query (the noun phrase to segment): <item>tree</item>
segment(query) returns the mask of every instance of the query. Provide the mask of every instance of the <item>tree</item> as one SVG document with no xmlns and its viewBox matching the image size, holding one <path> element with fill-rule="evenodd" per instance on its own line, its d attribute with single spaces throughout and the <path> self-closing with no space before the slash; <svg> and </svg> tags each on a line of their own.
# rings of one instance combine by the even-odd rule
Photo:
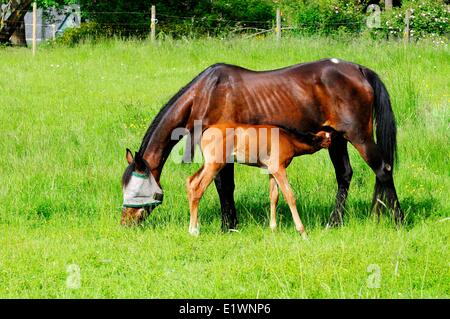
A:
<svg viewBox="0 0 450 319">
<path fill-rule="evenodd" d="M 9 44 L 22 45 L 26 46 L 25 27 L 24 17 L 30 8 L 33 0 L 0 0 L 0 9 L 0 44 Z M 52 7 L 59 7 L 64 5 L 76 3 L 76 0 L 37 0 L 36 2 L 38 7 L 45 9 Z"/>
<path fill-rule="evenodd" d="M 24 18 L 33 0 L 9 0 L 0 12 L 0 43 L 10 43 L 12 36 L 14 43 L 21 45 L 26 45 L 25 32 L 25 27 Z M 0 4 L 3 2 L 5 1 L 1 1 Z M 8 15 L 9 11 L 11 13 Z"/>
</svg>

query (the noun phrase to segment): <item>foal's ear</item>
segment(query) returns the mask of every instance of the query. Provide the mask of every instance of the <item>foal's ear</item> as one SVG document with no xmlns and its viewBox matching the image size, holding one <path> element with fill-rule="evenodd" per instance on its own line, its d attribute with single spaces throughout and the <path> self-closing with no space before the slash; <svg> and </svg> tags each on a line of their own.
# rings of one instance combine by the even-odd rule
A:
<svg viewBox="0 0 450 319">
<path fill-rule="evenodd" d="M 126 151 L 126 157 L 128 164 L 131 164 L 133 161 L 133 156 L 131 151 L 127 148 Z"/>
</svg>

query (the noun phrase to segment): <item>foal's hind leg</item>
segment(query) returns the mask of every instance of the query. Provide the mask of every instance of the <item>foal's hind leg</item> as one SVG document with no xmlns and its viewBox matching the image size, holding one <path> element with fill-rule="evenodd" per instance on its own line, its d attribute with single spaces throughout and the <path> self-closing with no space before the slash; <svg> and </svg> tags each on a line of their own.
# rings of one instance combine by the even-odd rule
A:
<svg viewBox="0 0 450 319">
<path fill-rule="evenodd" d="M 364 159 L 376 174 L 376 181 L 374 195 L 372 203 L 373 208 L 379 217 L 381 206 L 383 206 L 394 211 L 394 217 L 398 226 L 405 219 L 401 210 L 393 180 L 392 166 L 384 161 L 380 151 L 372 138 L 367 138 L 364 143 L 352 143 L 356 148 Z"/>
<path fill-rule="evenodd" d="M 289 184 L 287 177 L 285 168 L 280 167 L 277 171 L 272 173 L 286 200 L 290 208 L 291 212 L 295 225 L 297 231 L 299 232 L 303 239 L 307 239 L 307 235 L 297 210 L 295 197 Z"/>
<path fill-rule="evenodd" d="M 189 234 L 196 236 L 199 234 L 198 216 L 198 207 L 200 200 L 204 193 L 206 189 L 223 166 L 222 164 L 204 164 L 201 169 L 192 176 L 188 178 L 186 184 L 189 201 L 190 213 L 190 219 Z"/>
<path fill-rule="evenodd" d="M 276 207 L 278 202 L 279 196 L 278 187 L 275 179 L 273 175 L 269 175 L 270 183 L 270 188 L 269 192 L 270 200 L 270 228 L 271 228 L 273 232 L 276 228 L 277 223 L 276 222 Z"/>
</svg>

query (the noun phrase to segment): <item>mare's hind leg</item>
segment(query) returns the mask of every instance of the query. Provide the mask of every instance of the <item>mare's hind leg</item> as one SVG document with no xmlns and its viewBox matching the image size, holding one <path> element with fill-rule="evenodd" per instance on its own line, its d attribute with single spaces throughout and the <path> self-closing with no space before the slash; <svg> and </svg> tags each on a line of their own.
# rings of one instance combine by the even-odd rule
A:
<svg viewBox="0 0 450 319">
<path fill-rule="evenodd" d="M 352 143 L 356 148 L 364 159 L 376 174 L 376 181 L 372 205 L 373 208 L 379 216 L 381 207 L 385 207 L 394 211 L 394 217 L 398 226 L 405 219 L 401 210 L 393 180 L 392 166 L 384 161 L 381 152 L 375 143 L 372 138 L 367 138 L 364 143 Z"/>
<path fill-rule="evenodd" d="M 347 147 L 347 140 L 341 135 L 337 135 L 333 140 L 329 148 L 329 155 L 334 167 L 338 188 L 336 195 L 336 200 L 335 207 L 330 217 L 327 227 L 332 227 L 342 225 L 345 205 L 349 188 L 353 173 L 349 158 Z"/>
<path fill-rule="evenodd" d="M 307 235 L 305 231 L 304 225 L 303 225 L 297 210 L 295 197 L 287 179 L 286 170 L 280 167 L 277 171 L 272 173 L 285 198 L 285 199 L 289 206 L 295 225 L 297 231 L 299 232 L 303 239 L 307 239 Z"/>
<path fill-rule="evenodd" d="M 206 189 L 223 166 L 223 164 L 215 164 L 204 164 L 201 169 L 192 176 L 187 179 L 186 186 L 188 195 L 190 211 L 190 219 L 189 234 L 196 236 L 199 234 L 198 216 L 198 207 L 200 200 L 204 193 Z"/>
<path fill-rule="evenodd" d="M 269 175 L 270 183 L 269 195 L 270 197 L 270 228 L 271 228 L 273 232 L 276 228 L 277 223 L 276 222 L 276 207 L 278 202 L 279 196 L 278 187 L 275 179 L 273 175 Z"/>
</svg>

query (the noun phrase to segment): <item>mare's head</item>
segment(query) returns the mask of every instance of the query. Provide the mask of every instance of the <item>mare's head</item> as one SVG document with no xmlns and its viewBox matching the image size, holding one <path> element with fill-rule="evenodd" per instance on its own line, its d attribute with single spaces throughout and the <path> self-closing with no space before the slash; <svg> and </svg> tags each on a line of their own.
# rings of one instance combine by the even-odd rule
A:
<svg viewBox="0 0 450 319">
<path fill-rule="evenodd" d="M 128 165 L 122 177 L 123 199 L 123 206 L 121 224 L 123 225 L 138 224 L 145 220 L 157 205 L 161 204 L 163 199 L 163 193 L 161 188 L 152 174 L 149 166 L 145 159 L 137 151 L 134 157 L 129 149 L 127 149 L 126 154 Z"/>
</svg>

